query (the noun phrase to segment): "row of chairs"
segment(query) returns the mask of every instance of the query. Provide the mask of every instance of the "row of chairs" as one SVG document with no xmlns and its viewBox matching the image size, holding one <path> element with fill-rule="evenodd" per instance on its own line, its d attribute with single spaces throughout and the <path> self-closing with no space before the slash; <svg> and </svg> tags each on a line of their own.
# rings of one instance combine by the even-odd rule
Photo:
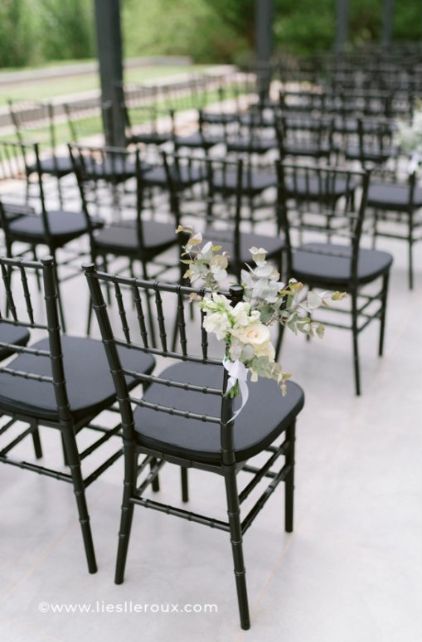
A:
<svg viewBox="0 0 422 642">
<path fill-rule="evenodd" d="M 303 392 L 296 384 L 289 382 L 286 396 L 282 397 L 275 382 L 262 380 L 254 386 L 245 409 L 234 422 L 231 418 L 238 405 L 226 395 L 228 376 L 218 353 L 213 354 L 205 333 L 189 314 L 191 289 L 97 272 L 94 265 L 86 265 L 85 271 L 104 346 L 98 340 L 65 334 L 60 329 L 54 261 L 49 257 L 40 262 L 1 258 L 1 299 L 7 310 L 0 326 L 2 357 L 0 365 L 0 436 L 12 435 L 11 440 L 0 448 L 0 462 L 71 484 L 74 491 L 89 572 L 96 573 L 97 566 L 85 490 L 120 457 L 124 453 L 124 483 L 115 577 L 117 585 L 123 581 L 134 506 L 139 505 L 230 533 L 241 624 L 247 630 L 250 624 L 242 545 L 242 537 L 279 483 L 285 481 L 285 531 L 293 531 L 295 421 L 304 404 Z M 226 521 L 159 502 L 147 494 L 148 489 L 159 491 L 159 473 L 165 463 L 178 465 L 181 471 L 182 501 L 188 502 L 188 469 L 197 469 L 222 476 L 225 484 L 228 517 Z M 56 430 L 62 440 L 66 468 L 42 466 L 41 428 Z M 162 313 L 164 307 L 177 309 L 180 345 L 170 349 L 168 341 L 168 317 Z M 123 439 L 89 475 L 83 475 L 82 466 L 89 457 L 104 450 L 110 440 Z M 241 520 L 240 506 L 263 480 L 268 480 L 268 486 Z M 30 435 L 33 441 L 36 462 L 14 456 L 13 451 Z M 154 304 L 149 320 L 157 323 L 160 340 L 158 347 L 148 330 L 146 301 Z M 32 301 L 37 279 L 41 284 L 46 314 Z M 26 339 L 18 345 L 7 340 L 9 328 L 23 330 Z M 110 288 L 120 311 L 117 318 L 107 299 Z M 88 431 L 97 438 L 84 448 L 78 444 Z M 239 288 L 233 288 L 230 292 L 234 306 L 243 296 Z M 157 357 L 165 359 L 166 369 L 156 370 Z M 238 476 L 244 478 L 246 472 L 247 480 L 239 489 Z"/>
<path fill-rule="evenodd" d="M 144 203 L 149 169 L 143 170 L 139 149 L 132 151 L 109 148 L 91 148 L 70 145 L 70 152 L 80 193 L 79 209 L 72 211 L 49 211 L 44 199 L 41 214 L 23 214 L 10 220 L 3 205 L 0 210 L 2 218 L 8 256 L 14 256 L 14 244 L 28 244 L 30 251 L 43 244 L 56 257 L 58 249 L 84 236 L 89 239 L 88 254 L 95 265 L 107 268 L 110 261 L 126 259 L 128 272 L 133 275 L 140 265 L 142 279 L 157 278 L 172 272 L 176 281 L 180 281 L 182 270 L 180 259 L 180 240 L 173 232 L 179 224 L 192 224 L 208 237 L 222 245 L 231 257 L 230 272 L 239 278 L 242 267 L 249 261 L 249 247 L 265 247 L 286 278 L 299 278 L 314 287 L 342 288 L 352 294 L 351 327 L 354 343 L 355 381 L 356 393 L 360 395 L 360 383 L 357 340 L 359 329 L 359 315 L 363 314 L 365 328 L 369 319 L 378 318 L 384 328 L 388 277 L 392 259 L 389 254 L 373 249 L 363 249 L 362 241 L 369 184 L 368 173 L 283 163 L 273 165 L 271 186 L 277 193 L 277 205 L 272 216 L 274 236 L 257 233 L 243 200 L 255 170 L 241 160 L 234 162 L 201 157 L 189 157 L 163 153 L 163 164 L 166 180 L 167 214 L 163 205 L 155 216 Z M 381 276 L 385 279 L 381 292 L 364 299 L 362 308 L 358 307 L 362 287 Z M 304 231 L 319 232 L 326 238 L 323 243 L 303 244 L 302 237 Z M 371 315 L 368 306 L 378 300 L 383 304 Z M 111 214 L 119 211 L 120 220 L 113 220 Z M 336 239 L 346 244 L 343 249 L 335 245 Z M 64 323 L 63 303 L 59 297 L 63 325 Z M 177 254 L 167 255 L 173 249 Z"/>
</svg>

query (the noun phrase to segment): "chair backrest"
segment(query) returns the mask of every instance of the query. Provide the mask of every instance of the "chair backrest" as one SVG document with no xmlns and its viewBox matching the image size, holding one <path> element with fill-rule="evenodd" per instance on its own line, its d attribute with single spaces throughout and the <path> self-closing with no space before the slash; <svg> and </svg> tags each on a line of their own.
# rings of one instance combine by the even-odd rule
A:
<svg viewBox="0 0 422 642">
<path fill-rule="evenodd" d="M 358 255 L 363 228 L 369 182 L 369 172 L 355 171 L 333 167 L 307 166 L 277 162 L 279 218 L 285 234 L 285 238 L 288 272 L 292 272 L 293 254 L 295 250 L 292 237 L 292 229 L 321 233 L 326 237 L 340 239 L 348 248 L 347 256 L 350 258 L 352 279 L 356 279 Z"/>
<path fill-rule="evenodd" d="M 62 111 L 64 120 L 67 124 L 69 137 L 67 138 L 67 142 L 76 143 L 87 137 L 102 133 L 103 129 L 101 106 L 98 101 L 93 101 L 92 97 L 80 98 L 61 104 L 60 108 Z"/>
<path fill-rule="evenodd" d="M 327 155 L 333 151 L 333 144 L 334 122 L 333 118 L 321 115 L 306 115 L 298 113 L 290 116 L 283 115 L 276 118 L 276 131 L 279 149 L 280 158 L 283 158 L 290 153 L 296 156 L 308 156 L 311 152 L 315 157 Z"/>
<path fill-rule="evenodd" d="M 27 101 L 16 103 L 8 101 L 10 117 L 15 128 L 16 137 L 20 143 L 32 142 L 34 138 L 38 141 L 46 144 L 54 155 L 57 143 L 56 118 L 56 110 L 54 104 L 47 102 L 41 102 Z"/>
<path fill-rule="evenodd" d="M 49 244 L 51 239 L 51 234 L 48 216 L 48 201 L 42 168 L 39 143 L 26 144 L 20 143 L 0 143 L 0 149 L 2 149 L 4 154 L 8 156 L 9 168 L 12 171 L 17 171 L 24 172 L 28 181 L 30 175 L 35 173 L 40 207 L 40 215 L 42 218 L 46 243 Z M 0 211 L 1 222 L 7 238 L 8 234 L 8 220 L 2 207 Z M 28 213 L 28 208 L 26 204 L 22 213 Z M 55 187 L 57 190 L 57 182 L 53 181 Z"/>
<path fill-rule="evenodd" d="M 96 271 L 94 265 L 84 267 L 94 307 L 121 411 L 124 439 L 130 441 L 134 439 L 134 422 L 132 404 L 166 414 L 197 420 L 210 424 L 209 429 L 220 429 L 221 456 L 223 463 L 233 463 L 232 404 L 225 392 L 227 385 L 227 373 L 222 365 L 221 358 L 209 357 L 208 337 L 203 325 L 202 313 L 188 324 L 191 295 L 199 292 L 186 287 L 122 277 Z M 177 362 L 201 364 L 205 368 L 218 368 L 219 384 L 214 387 L 173 379 L 168 376 L 139 373 L 125 369 L 119 357 L 118 348 L 126 347 L 133 351 L 163 358 L 166 366 Z M 162 403 L 155 403 L 130 395 L 124 375 L 141 381 L 148 386 L 152 384 L 198 394 L 215 396 L 221 401 L 214 415 L 199 414 L 188 407 L 170 407 Z M 149 304 L 151 317 L 158 324 L 159 347 L 155 347 L 148 328 L 147 312 Z M 174 317 L 167 311 L 172 308 L 177 316 L 178 344 L 174 349 L 169 347 L 169 336 L 174 330 Z M 101 286 L 111 289 L 117 305 L 118 314 L 113 314 L 111 303 L 107 305 Z M 242 299 L 242 288 L 232 288 L 232 305 Z"/>
<path fill-rule="evenodd" d="M 13 180 L 16 179 L 21 180 L 26 178 L 25 146 L 17 142 L 4 141 L 0 141 L 0 182 Z"/>
<path fill-rule="evenodd" d="M 393 136 L 393 131 L 391 123 L 383 119 L 367 122 L 363 118 L 358 118 L 357 121 L 359 152 L 361 166 L 365 169 L 386 163 L 392 154 Z"/>
<path fill-rule="evenodd" d="M 240 276 L 242 265 L 240 253 L 240 230 L 242 219 L 242 201 L 243 189 L 248 183 L 248 173 L 252 168 L 240 159 L 236 161 L 227 161 L 218 159 L 163 153 L 163 159 L 166 172 L 170 196 L 170 202 L 176 221 L 188 225 L 192 223 L 197 231 L 202 231 L 206 240 L 212 240 L 218 243 L 225 241 L 230 247 L 231 268 L 236 276 Z M 201 176 L 202 180 L 197 186 L 197 191 L 191 190 L 190 198 L 186 192 L 189 185 L 189 177 L 196 178 Z"/>
<path fill-rule="evenodd" d="M 40 339 L 48 336 L 48 349 L 41 349 L 5 343 L 0 343 L 0 347 L 11 352 L 31 356 L 32 369 L 28 368 L 23 370 L 11 369 L 7 363 L 0 366 L 0 374 L 12 377 L 32 380 L 47 385 L 53 386 L 58 415 L 61 422 L 66 423 L 71 421 L 70 409 L 68 400 L 61 344 L 61 336 L 58 312 L 56 279 L 53 258 L 45 258 L 40 262 L 23 261 L 19 259 L 0 258 L 0 300 L 2 309 L 0 316 L 2 324 L 25 328 L 36 333 Z M 39 307 L 33 300 L 32 292 L 36 289 L 38 279 L 42 286 L 44 302 L 45 320 L 38 311 Z M 40 374 L 35 364 L 39 360 L 49 359 L 51 367 L 51 375 Z"/>
<path fill-rule="evenodd" d="M 87 218 L 91 241 L 95 246 L 95 238 L 92 227 L 92 217 L 99 213 L 105 221 L 116 223 L 123 226 L 128 222 L 136 221 L 136 227 L 133 232 L 137 234 L 140 252 L 145 249 L 144 223 L 146 214 L 145 189 L 143 174 L 146 170 L 141 160 L 139 147 L 130 150 L 113 147 L 104 147 L 75 145 L 69 144 L 69 151 L 78 185 L 82 208 Z"/>
</svg>

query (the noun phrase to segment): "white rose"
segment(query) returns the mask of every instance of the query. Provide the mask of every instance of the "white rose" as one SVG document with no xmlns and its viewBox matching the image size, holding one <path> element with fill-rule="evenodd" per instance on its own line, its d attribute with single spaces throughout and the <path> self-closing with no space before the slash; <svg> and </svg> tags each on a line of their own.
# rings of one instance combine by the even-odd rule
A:
<svg viewBox="0 0 422 642">
<path fill-rule="evenodd" d="M 270 333 L 269 328 L 261 323 L 257 322 L 254 322 L 245 327 L 235 328 L 232 332 L 233 335 L 243 343 L 250 344 L 254 346 L 258 346 L 267 342 L 270 340 Z"/>
<path fill-rule="evenodd" d="M 273 361 L 275 356 L 275 350 L 273 345 L 271 341 L 268 341 L 255 347 L 255 352 L 256 356 L 261 357 L 267 357 L 269 361 Z"/>
</svg>

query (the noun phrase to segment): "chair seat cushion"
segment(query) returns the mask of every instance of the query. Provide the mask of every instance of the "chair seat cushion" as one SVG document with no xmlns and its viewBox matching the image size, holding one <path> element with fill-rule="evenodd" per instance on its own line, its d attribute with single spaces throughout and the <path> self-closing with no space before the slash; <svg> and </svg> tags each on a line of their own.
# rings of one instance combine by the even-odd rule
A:
<svg viewBox="0 0 422 642">
<path fill-rule="evenodd" d="M 242 193 L 256 195 L 261 193 L 267 189 L 277 186 L 277 178 L 274 171 L 254 168 L 250 171 L 246 171 L 243 181 L 242 188 Z M 214 189 L 219 192 L 226 194 L 232 194 L 236 192 L 237 188 L 237 171 L 229 169 L 223 173 L 221 172 L 216 172 L 213 178 Z"/>
<path fill-rule="evenodd" d="M 139 143 L 155 145 L 162 145 L 171 140 L 173 134 L 169 131 L 170 132 L 153 132 L 135 133 L 128 137 L 128 142 L 134 144 Z"/>
<path fill-rule="evenodd" d="M 102 342 L 97 340 L 63 335 L 62 340 L 63 359 L 69 402 L 73 418 L 76 421 L 93 416 L 111 404 L 115 398 L 115 391 Z M 58 421 L 57 408 L 52 384 L 22 378 L 0 373 L 0 411 L 20 413 L 41 419 Z M 51 376 L 50 358 L 21 353 L 9 364 L 9 368 L 41 375 Z M 125 348 L 118 348 L 123 367 L 141 372 L 150 373 L 154 367 L 154 359 L 149 355 Z M 35 343 L 30 347 L 42 350 L 49 350 L 48 338 Z M 127 381 L 131 387 L 137 384 L 135 380 Z"/>
<path fill-rule="evenodd" d="M 35 212 L 34 208 L 28 205 L 24 204 L 15 203 L 7 202 L 2 201 L 2 206 L 7 220 L 11 221 L 20 217 L 20 216 L 34 214 Z"/>
<path fill-rule="evenodd" d="M 47 214 L 52 242 L 56 246 L 61 246 L 68 242 L 85 234 L 88 230 L 87 224 L 85 216 L 82 212 L 75 212 L 59 210 L 48 211 Z M 21 217 L 16 220 L 11 222 L 9 226 L 9 234 L 15 240 L 31 243 L 31 242 L 40 243 L 46 242 L 47 238 L 42 215 L 27 215 Z M 99 219 L 91 217 L 91 221 L 93 228 L 100 228 L 104 223 Z"/>
<path fill-rule="evenodd" d="M 251 262 L 250 248 L 255 247 L 262 247 L 266 249 L 268 253 L 268 258 L 273 257 L 281 252 L 285 245 L 284 240 L 277 236 L 270 236 L 253 233 L 240 232 L 240 260 L 242 264 Z M 203 233 L 204 241 L 212 241 L 220 245 L 223 251 L 227 252 L 232 261 L 234 258 L 234 249 L 233 232 L 229 230 L 208 229 Z"/>
<path fill-rule="evenodd" d="M 409 185 L 405 184 L 375 183 L 370 185 L 368 192 L 368 198 L 367 202 L 368 206 L 378 209 L 396 211 L 407 211 L 409 208 Z M 413 203 L 414 207 L 418 208 L 422 207 L 422 189 L 416 186 L 413 197 Z"/>
<path fill-rule="evenodd" d="M 177 136 L 173 138 L 174 143 L 177 148 L 186 147 L 191 148 L 210 149 L 215 146 L 224 142 L 224 138 L 215 136 L 211 136 L 206 134 L 201 134 L 200 131 L 192 134 L 184 136 Z"/>
<path fill-rule="evenodd" d="M 110 158 L 108 157 L 103 160 L 94 162 L 90 162 L 86 161 L 84 167 L 84 177 L 88 180 L 102 180 L 112 182 L 122 182 L 130 179 L 136 176 L 136 163 L 133 161 L 116 157 Z M 149 165 L 144 168 L 147 169 Z"/>
<path fill-rule="evenodd" d="M 0 342 L 22 346 L 26 346 L 30 338 L 30 334 L 27 328 L 20 326 L 15 326 L 8 323 L 0 322 Z M 6 347 L 0 346 L 0 360 L 2 360 L 14 353 L 13 347 Z"/>
<path fill-rule="evenodd" d="M 291 424 L 304 405 L 304 394 L 299 386 L 289 381 L 287 387 L 287 394 L 283 397 L 278 386 L 274 381 L 262 379 L 255 383 L 249 383 L 249 400 L 235 421 L 234 428 L 234 444 L 237 461 L 244 461 L 253 456 L 270 444 Z M 138 442 L 143 446 L 165 453 L 197 461 L 218 464 L 220 460 L 220 426 L 213 423 L 179 417 L 145 408 L 138 408 L 135 412 L 134 416 Z M 177 409 L 220 418 L 221 398 L 213 395 L 167 387 L 159 384 L 152 384 L 143 396 L 146 401 Z M 191 363 L 179 363 L 166 369 L 160 376 L 175 381 L 216 388 L 221 388 L 223 379 L 223 367 Z M 237 397 L 234 401 L 234 411 L 239 407 L 241 401 Z"/>
<path fill-rule="evenodd" d="M 180 169 L 180 173 L 173 169 L 172 170 L 174 179 L 176 182 L 178 187 L 182 189 L 189 187 L 204 180 L 205 178 L 204 172 L 199 168 L 195 167 L 183 166 Z M 166 172 L 164 166 L 154 166 L 142 173 L 142 177 L 144 185 L 154 187 L 159 187 L 166 188 L 168 182 Z"/>
<path fill-rule="evenodd" d="M 274 111 L 263 112 L 261 111 L 253 111 L 243 114 L 239 117 L 239 121 L 244 125 L 249 126 L 274 127 L 276 120 L 274 113 Z"/>
<path fill-rule="evenodd" d="M 56 157 L 52 157 L 40 159 L 41 172 L 47 174 L 62 177 L 73 172 L 73 167 L 70 156 L 58 156 Z M 33 173 L 39 171 L 35 162 L 29 165 L 28 168 L 29 173 Z"/>
<path fill-rule="evenodd" d="M 299 156 L 320 157 L 329 155 L 331 152 L 331 147 L 327 144 L 323 144 L 319 145 L 315 143 L 309 142 L 286 142 L 283 147 L 281 153 L 285 156 Z"/>
<path fill-rule="evenodd" d="M 365 147 L 361 150 L 358 146 L 350 146 L 345 149 L 345 157 L 350 160 L 355 160 L 360 161 L 363 157 L 363 161 L 372 162 L 376 164 L 380 163 L 384 163 L 390 158 L 396 156 L 397 150 L 391 147 L 391 148 L 378 149 L 370 147 Z"/>
<path fill-rule="evenodd" d="M 227 141 L 227 147 L 228 151 L 244 153 L 249 152 L 259 154 L 264 154 L 273 149 L 277 149 L 279 145 L 276 137 L 264 136 L 259 138 L 232 138 Z"/>
<path fill-rule="evenodd" d="M 351 266 L 351 246 L 325 243 L 308 243 L 300 247 L 293 252 L 293 276 L 298 279 L 307 283 L 338 286 L 346 286 L 352 279 Z M 392 264 L 393 258 L 388 252 L 360 248 L 358 264 L 358 281 L 362 283 L 370 282 L 388 271 Z"/>
<path fill-rule="evenodd" d="M 285 189 L 287 197 L 298 199 L 321 201 L 334 198 L 340 198 L 346 194 L 351 192 L 356 189 L 358 182 L 352 178 L 348 180 L 340 175 L 333 175 L 327 182 L 315 175 L 303 176 L 296 176 L 294 179 L 290 177 L 286 177 L 285 185 Z"/>
<path fill-rule="evenodd" d="M 95 242 L 96 246 L 107 252 L 118 255 L 123 255 L 132 254 L 140 256 L 141 252 L 137 234 L 136 224 L 115 224 L 107 227 L 99 231 L 95 236 Z M 162 223 L 155 221 L 145 221 L 143 224 L 143 232 L 144 248 L 148 253 L 161 252 L 179 242 L 175 232 L 175 225 L 170 223 Z"/>
<path fill-rule="evenodd" d="M 235 112 L 230 113 L 226 112 L 210 112 L 204 111 L 201 117 L 203 122 L 211 124 L 224 124 L 234 122 L 238 117 L 237 113 Z"/>
</svg>

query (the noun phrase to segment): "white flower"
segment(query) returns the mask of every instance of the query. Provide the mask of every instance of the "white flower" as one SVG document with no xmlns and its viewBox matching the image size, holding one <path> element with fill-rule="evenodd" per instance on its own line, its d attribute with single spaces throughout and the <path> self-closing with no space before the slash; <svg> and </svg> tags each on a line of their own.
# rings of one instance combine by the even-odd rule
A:
<svg viewBox="0 0 422 642">
<path fill-rule="evenodd" d="M 318 308 L 322 305 L 323 300 L 321 296 L 315 292 L 311 290 L 307 292 L 306 307 L 309 310 L 314 310 Z"/>
<path fill-rule="evenodd" d="M 253 270 L 254 275 L 259 278 L 275 279 L 279 279 L 279 274 L 271 264 L 266 262 L 262 262 Z"/>
<path fill-rule="evenodd" d="M 197 233 L 193 235 L 189 238 L 189 239 L 185 246 L 187 251 L 188 251 L 193 247 L 201 244 L 203 239 L 203 238 L 201 233 Z"/>
<path fill-rule="evenodd" d="M 253 346 L 258 346 L 270 341 L 270 331 L 268 327 L 261 323 L 256 321 L 254 321 L 247 326 L 233 329 L 231 334 L 245 344 L 249 344 Z"/>
<path fill-rule="evenodd" d="M 227 273 L 228 261 L 227 256 L 223 254 L 218 254 L 211 257 L 210 263 L 210 270 L 212 275 L 217 283 L 221 286 L 223 285 L 227 277 Z"/>
<path fill-rule="evenodd" d="M 248 325 L 249 321 L 250 306 L 249 303 L 243 302 L 238 302 L 231 312 L 235 321 L 235 326 L 244 326 Z"/>
<path fill-rule="evenodd" d="M 200 251 L 198 255 L 199 258 L 204 259 L 211 259 L 212 253 L 212 246 L 213 246 L 212 242 L 207 242 Z"/>
<path fill-rule="evenodd" d="M 258 265 L 261 263 L 265 262 L 267 254 L 267 250 L 263 249 L 265 248 L 259 248 L 253 247 L 249 250 L 255 263 Z"/>
<path fill-rule="evenodd" d="M 230 322 L 227 316 L 224 312 L 209 312 L 204 316 L 203 326 L 205 330 L 209 333 L 214 333 L 218 340 L 224 340 L 230 329 Z"/>
<path fill-rule="evenodd" d="M 273 345 L 271 341 L 269 340 L 259 345 L 255 346 L 255 352 L 256 356 L 261 357 L 267 357 L 269 361 L 273 361 L 275 356 L 275 350 Z"/>
</svg>

